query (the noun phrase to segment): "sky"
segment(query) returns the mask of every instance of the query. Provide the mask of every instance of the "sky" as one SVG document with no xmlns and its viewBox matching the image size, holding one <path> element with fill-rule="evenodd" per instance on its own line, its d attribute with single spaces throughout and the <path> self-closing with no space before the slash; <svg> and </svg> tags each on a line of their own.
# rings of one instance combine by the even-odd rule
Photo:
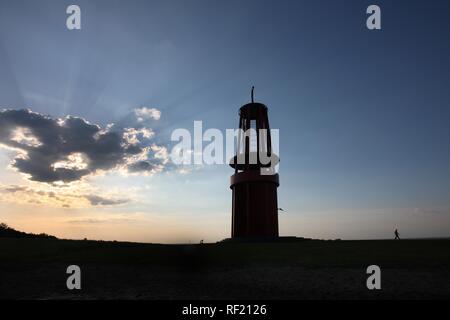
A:
<svg viewBox="0 0 450 320">
<path fill-rule="evenodd" d="M 234 171 L 226 164 L 178 166 L 170 162 L 171 134 L 178 127 L 193 131 L 194 121 L 202 121 L 204 130 L 212 127 L 223 131 L 238 126 L 238 108 L 250 100 L 250 88 L 255 85 L 255 100 L 268 105 L 271 128 L 279 129 L 280 185 L 278 190 L 280 234 L 325 239 L 357 239 L 390 238 L 397 227 L 402 237 L 450 237 L 450 43 L 447 38 L 450 31 L 450 3 L 446 1 L 406 1 L 322 0 L 297 1 L 233 0 L 145 1 L 131 0 L 47 1 L 0 0 L 0 220 L 22 231 L 52 234 L 62 238 L 116 240 L 166 243 L 216 241 L 231 236 L 231 192 L 228 179 Z M 68 30 L 66 7 L 76 3 L 81 9 L 81 30 Z M 381 30 L 368 30 L 366 8 L 375 3 L 381 8 Z"/>
</svg>

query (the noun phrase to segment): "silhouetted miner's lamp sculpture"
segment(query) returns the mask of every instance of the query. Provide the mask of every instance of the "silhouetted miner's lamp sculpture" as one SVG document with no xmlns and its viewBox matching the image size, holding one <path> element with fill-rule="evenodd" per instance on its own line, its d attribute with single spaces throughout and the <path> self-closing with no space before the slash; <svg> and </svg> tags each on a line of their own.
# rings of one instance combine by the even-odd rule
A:
<svg viewBox="0 0 450 320">
<path fill-rule="evenodd" d="M 239 113 L 239 131 L 236 151 L 236 155 L 231 161 L 230 166 L 235 169 L 235 174 L 231 176 L 232 202 L 232 238 L 277 238 L 279 234 L 278 227 L 278 216 L 277 189 L 279 185 L 279 177 L 274 168 L 279 161 L 278 156 L 272 153 L 271 139 L 267 107 L 261 103 L 255 103 L 253 97 L 253 86 L 252 89 L 252 102 L 241 107 Z M 249 129 L 254 129 L 252 134 Z"/>
</svg>

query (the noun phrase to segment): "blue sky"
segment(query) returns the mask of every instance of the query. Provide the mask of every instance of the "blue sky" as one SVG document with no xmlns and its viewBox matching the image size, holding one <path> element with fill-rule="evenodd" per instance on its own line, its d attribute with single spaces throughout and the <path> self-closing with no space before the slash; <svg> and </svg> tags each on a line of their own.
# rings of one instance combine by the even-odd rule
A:
<svg viewBox="0 0 450 320">
<path fill-rule="evenodd" d="M 144 106 L 161 110 L 161 119 L 152 123 L 155 143 L 164 144 L 175 128 L 193 129 L 193 120 L 202 120 L 204 128 L 235 128 L 238 121 L 238 108 L 249 100 L 250 86 L 255 85 L 255 99 L 268 105 L 271 126 L 280 130 L 280 174 L 279 203 L 287 212 L 280 214 L 280 233 L 321 238 L 375 238 L 390 237 L 395 227 L 408 236 L 448 236 L 450 232 L 450 89 L 449 3 L 445 1 L 198 1 L 75 1 L 81 7 L 82 30 L 66 30 L 66 8 L 72 1 L 1 1 L 0 6 L 0 108 L 26 109 L 58 119 L 71 114 L 103 127 L 108 124 L 128 122 L 134 109 Z M 133 200 L 119 206 L 88 206 L 76 209 L 47 208 L 43 205 L 17 204 L 5 195 L 0 202 L 1 219 L 30 231 L 52 232 L 60 236 L 171 242 L 180 241 L 216 240 L 229 236 L 231 213 L 231 194 L 228 183 L 231 167 L 219 166 L 197 168 L 190 173 L 163 172 L 148 176 L 123 177 L 115 173 L 89 179 L 84 186 L 102 193 L 132 194 Z M 0 182 L 3 186 L 28 185 L 32 188 L 50 188 L 32 182 L 8 167 L 14 156 L 11 150 L 0 150 Z M 382 12 L 382 30 L 371 31 L 366 28 L 366 7 L 371 4 L 380 5 Z M 40 214 L 24 214 L 31 208 Z"/>
</svg>

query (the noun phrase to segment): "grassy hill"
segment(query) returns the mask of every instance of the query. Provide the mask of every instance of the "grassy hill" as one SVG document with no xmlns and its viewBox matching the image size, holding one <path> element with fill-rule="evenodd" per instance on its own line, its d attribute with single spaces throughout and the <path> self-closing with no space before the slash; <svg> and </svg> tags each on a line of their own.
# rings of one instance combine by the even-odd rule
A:
<svg viewBox="0 0 450 320">
<path fill-rule="evenodd" d="M 329 267 L 340 268 L 360 267 L 372 264 L 378 264 L 388 268 L 450 267 L 450 240 L 403 240 L 399 241 L 389 240 L 331 241 L 316 240 L 282 243 L 224 243 L 185 245 L 172 245 L 78 240 L 32 239 L 0 239 L 0 265 L 11 264 L 40 264 L 49 262 L 66 264 L 76 261 L 82 264 L 89 264 L 142 265 L 209 267 L 268 265 L 274 266 L 287 264 L 311 268 Z"/>
<path fill-rule="evenodd" d="M 342 299 L 415 298 L 450 298 L 450 240 L 423 240 L 333 241 L 310 240 L 275 243 L 229 243 L 182 245 L 169 245 L 114 242 L 61 240 L 46 238 L 0 238 L 0 274 L 3 280 L 0 284 L 0 298 L 34 298 L 55 299 L 60 298 L 101 299 L 204 299 L 242 298 L 259 299 Z M 67 265 L 78 264 L 82 270 L 82 291 L 68 291 L 65 286 Z M 367 278 L 366 267 L 374 263 L 382 268 L 382 290 L 377 292 L 367 290 L 365 283 Z"/>
</svg>

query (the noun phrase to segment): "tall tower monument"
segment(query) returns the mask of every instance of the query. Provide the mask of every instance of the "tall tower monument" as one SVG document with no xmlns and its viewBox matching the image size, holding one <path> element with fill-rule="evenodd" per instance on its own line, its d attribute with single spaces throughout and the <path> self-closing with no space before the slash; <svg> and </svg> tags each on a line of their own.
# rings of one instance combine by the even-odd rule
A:
<svg viewBox="0 0 450 320">
<path fill-rule="evenodd" d="M 279 184 L 279 176 L 274 169 L 279 160 L 278 156 L 273 154 L 268 116 L 268 109 L 264 104 L 254 102 L 252 87 L 251 102 L 242 106 L 239 111 L 239 129 L 236 152 L 236 156 L 232 159 L 230 165 L 236 172 L 231 176 L 232 202 L 232 238 L 275 238 L 279 236 L 278 223 L 278 214 L 277 191 Z"/>
</svg>

